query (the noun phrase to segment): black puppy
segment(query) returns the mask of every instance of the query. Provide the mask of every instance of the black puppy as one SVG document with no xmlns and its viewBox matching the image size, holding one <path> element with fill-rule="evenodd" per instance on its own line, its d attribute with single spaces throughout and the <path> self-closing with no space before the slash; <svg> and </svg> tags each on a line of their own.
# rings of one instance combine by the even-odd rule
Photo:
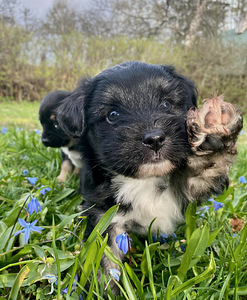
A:
<svg viewBox="0 0 247 300">
<path fill-rule="evenodd" d="M 87 212 L 89 220 L 88 233 L 93 229 L 106 210 L 119 202 L 120 207 L 108 230 L 110 247 L 118 259 L 123 259 L 123 252 L 119 250 L 115 240 L 117 235 L 125 232 L 145 235 L 151 222 L 155 219 L 151 231 L 169 235 L 174 232 L 178 223 L 183 220 L 183 214 L 189 202 L 202 199 L 213 193 L 221 193 L 228 184 L 228 173 L 232 162 L 237 134 L 242 126 L 242 117 L 234 110 L 229 109 L 225 101 L 219 104 L 219 114 L 226 114 L 226 118 L 214 114 L 215 109 L 208 105 L 202 114 L 190 108 L 196 107 L 196 92 L 194 84 L 188 79 L 178 74 L 173 67 L 147 64 L 140 62 L 127 62 L 108 69 L 91 79 L 85 79 L 77 89 L 68 96 L 62 105 L 58 107 L 57 122 L 69 136 L 80 137 L 86 173 L 84 183 L 84 196 L 86 200 L 85 206 L 95 206 Z M 102 262 L 105 270 L 114 266 L 105 257 Z M 224 128 L 218 132 L 217 127 Z M 189 116 L 186 124 L 188 110 Z"/>
<path fill-rule="evenodd" d="M 78 172 L 78 168 L 82 168 L 82 155 L 79 144 L 78 145 L 79 140 L 71 137 L 67 135 L 57 122 L 56 110 L 61 104 L 63 100 L 71 94 L 71 92 L 58 90 L 50 93 L 42 100 L 39 111 L 39 119 L 41 123 L 43 129 L 42 136 L 42 142 L 46 147 L 50 147 L 61 148 L 62 158 L 61 172 L 58 177 L 58 181 L 62 182 L 66 180 L 66 177 L 74 172 Z"/>
</svg>

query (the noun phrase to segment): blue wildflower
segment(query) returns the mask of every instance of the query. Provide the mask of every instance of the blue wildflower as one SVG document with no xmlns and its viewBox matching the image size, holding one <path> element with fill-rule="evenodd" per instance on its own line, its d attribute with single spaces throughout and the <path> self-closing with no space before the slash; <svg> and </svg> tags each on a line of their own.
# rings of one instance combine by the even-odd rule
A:
<svg viewBox="0 0 247 300">
<path fill-rule="evenodd" d="M 76 291 L 76 287 L 78 283 L 78 276 L 76 273 L 74 279 L 72 286 L 71 293 Z M 64 294 L 68 294 L 68 287 L 67 287 L 62 290 L 62 291 Z M 82 291 L 79 297 L 79 300 L 83 300 L 83 293 Z"/>
<path fill-rule="evenodd" d="M 155 242 L 157 241 L 157 236 L 156 235 L 152 235 L 152 239 L 154 243 Z"/>
<path fill-rule="evenodd" d="M 27 179 L 31 185 L 35 185 L 35 184 L 38 180 L 38 178 L 36 177 L 27 177 Z"/>
<path fill-rule="evenodd" d="M 209 199 L 207 200 L 212 202 L 214 206 L 214 210 L 216 211 L 224 206 L 224 203 L 218 202 L 213 199 Z"/>
<path fill-rule="evenodd" d="M 125 232 L 126 233 L 119 234 L 116 238 L 116 243 L 118 243 L 118 247 L 125 255 L 128 251 L 130 246 L 130 243 L 131 239 L 130 239 L 128 234 Z"/>
<path fill-rule="evenodd" d="M 40 132 L 39 129 L 36 129 L 35 132 L 37 134 L 41 133 Z"/>
<path fill-rule="evenodd" d="M 204 207 L 200 207 L 198 210 L 198 212 L 202 211 L 201 215 L 200 213 L 200 217 L 201 221 L 205 216 L 205 212 L 206 213 L 209 211 L 210 207 L 211 206 L 202 206 Z"/>
<path fill-rule="evenodd" d="M 208 206 L 202 206 L 204 207 L 200 207 L 199 210 L 200 211 L 204 210 L 202 211 L 204 212 L 208 212 L 208 211 L 210 207 Z M 209 198 L 208 202 L 210 200 Z"/>
<path fill-rule="evenodd" d="M 57 276 L 52 274 L 47 274 L 43 276 L 42 279 L 47 279 L 50 284 L 51 282 L 51 291 L 48 293 L 46 294 L 52 294 L 54 291 L 54 283 L 57 284 Z"/>
<path fill-rule="evenodd" d="M 41 210 L 41 206 L 36 197 L 33 196 L 27 206 L 27 210 L 29 211 L 29 214 L 31 214 L 35 211 L 37 214 L 39 210 L 40 212 Z"/>
<path fill-rule="evenodd" d="M 7 132 L 7 128 L 6 127 L 2 127 L 2 131 L 1 132 L 2 134 L 6 134 Z"/>
<path fill-rule="evenodd" d="M 244 130 L 241 130 L 240 133 L 240 135 L 245 135 L 245 134 Z"/>
<path fill-rule="evenodd" d="M 26 176 L 28 176 L 26 175 L 30 172 L 26 169 L 24 170 L 23 171 L 23 175 Z"/>
<path fill-rule="evenodd" d="M 172 233 L 172 237 L 175 239 L 177 239 L 177 235 L 174 233 Z"/>
<path fill-rule="evenodd" d="M 186 246 L 184 245 L 180 245 L 180 248 L 184 253 L 186 249 Z"/>
<path fill-rule="evenodd" d="M 240 176 L 239 179 L 240 183 L 246 184 L 247 182 L 247 180 L 245 176 Z"/>
<path fill-rule="evenodd" d="M 44 187 L 41 191 L 40 189 L 40 194 L 45 195 L 47 191 L 48 192 L 52 190 L 51 189 L 50 187 L 46 187 L 43 185 L 42 184 L 41 188 Z"/>
<path fill-rule="evenodd" d="M 121 272 L 119 270 L 113 269 L 109 269 L 109 273 L 111 277 L 118 281 L 120 280 L 120 278 Z"/>
<path fill-rule="evenodd" d="M 41 229 L 42 231 L 44 228 L 37 226 L 35 226 L 38 220 L 33 221 L 32 223 L 26 222 L 23 219 L 19 218 L 18 220 L 20 225 L 23 227 L 25 227 L 21 230 L 17 231 L 14 235 L 15 236 L 23 232 L 24 232 L 24 243 L 27 243 L 31 232 L 36 232 L 41 233 Z"/>
<path fill-rule="evenodd" d="M 22 131 L 23 131 L 23 128 L 18 127 L 16 130 L 17 132 Z"/>
</svg>

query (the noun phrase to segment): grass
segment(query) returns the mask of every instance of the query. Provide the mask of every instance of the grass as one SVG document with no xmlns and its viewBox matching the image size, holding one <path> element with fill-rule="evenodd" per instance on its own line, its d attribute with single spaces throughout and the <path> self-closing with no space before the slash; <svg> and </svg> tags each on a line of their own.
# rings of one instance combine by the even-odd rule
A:
<svg viewBox="0 0 247 300">
<path fill-rule="evenodd" d="M 38 116 L 38 112 L 40 103 L 39 102 L 35 102 L 21 101 L 20 102 L 14 101 L 10 101 L 4 98 L 0 99 L 1 114 L 0 126 L 11 127 L 21 127 L 26 129 L 30 128 L 30 127 L 34 129 L 39 128 L 40 130 L 40 125 Z"/>
<path fill-rule="evenodd" d="M 246 222 L 247 194 L 247 185 L 239 181 L 239 176 L 247 176 L 247 157 L 246 135 L 240 136 L 238 158 L 230 173 L 231 185 L 224 194 L 213 198 L 224 206 L 216 211 L 212 202 L 208 201 L 204 205 L 209 209 L 203 211 L 191 204 L 187 209 L 185 222 L 180 225 L 174 236 L 155 239 L 151 234 L 143 238 L 132 235 L 131 263 L 127 254 L 124 264 L 116 260 L 107 244 L 107 237 L 103 233 L 119 207 L 114 207 L 105 214 L 87 241 L 82 241 L 87 222 L 80 210 L 81 197 L 77 195 L 78 178 L 72 177 L 67 183 L 59 184 L 56 179 L 60 168 L 60 153 L 58 149 L 48 149 L 42 146 L 39 133 L 34 132 L 38 115 L 38 103 L 23 103 L 23 112 L 19 112 L 20 119 L 14 123 L 10 118 L 6 123 L 7 111 L 17 107 L 16 103 L 1 102 L 7 110 L 0 124 L 9 128 L 5 134 L 0 133 L 0 201 L 0 299 L 78 299 L 82 291 L 83 299 L 153 299 L 202 300 L 247 299 L 247 224 L 234 233 L 232 219 L 241 225 L 242 221 Z M 114 298 L 110 286 L 104 292 L 104 286 L 112 279 L 110 274 L 102 275 L 101 284 L 97 279 L 97 273 L 101 272 L 99 263 L 103 253 L 120 266 L 121 274 L 119 283 L 121 294 Z M 38 219 L 36 226 L 42 226 L 41 233 L 31 232 L 28 243 L 24 243 L 24 234 L 12 235 L 22 228 L 18 222 L 18 217 L 30 222 Z M 35 196 L 41 205 L 41 212 L 29 214 L 26 208 L 31 195 Z M 44 195 L 39 192 L 42 185 L 51 188 Z M 38 177 L 36 182 L 33 186 L 29 181 L 29 177 Z M 75 273 L 79 278 L 74 282 Z M 64 293 L 64 288 L 68 288 L 67 293 Z M 24 127 L 23 131 L 16 127 Z M 9 112 L 9 117 L 15 116 Z M 85 284 L 90 281 L 89 287 Z"/>
</svg>

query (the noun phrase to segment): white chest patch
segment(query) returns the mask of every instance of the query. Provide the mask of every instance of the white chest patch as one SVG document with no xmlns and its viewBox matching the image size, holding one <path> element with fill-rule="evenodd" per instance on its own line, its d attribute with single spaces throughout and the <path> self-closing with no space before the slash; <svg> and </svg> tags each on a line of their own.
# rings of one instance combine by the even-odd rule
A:
<svg viewBox="0 0 247 300">
<path fill-rule="evenodd" d="M 76 166 L 78 168 L 82 168 L 83 166 L 82 158 L 82 154 L 78 151 L 73 150 L 69 150 L 68 147 L 61 147 L 62 151 L 67 155 L 72 162 L 74 166 Z"/>
<path fill-rule="evenodd" d="M 181 210 L 182 205 L 177 201 L 170 187 L 163 188 L 168 181 L 161 177 L 153 177 L 145 179 L 135 179 L 119 175 L 112 180 L 116 193 L 117 204 L 118 203 L 126 205 L 131 204 L 133 210 L 124 214 L 119 213 L 114 217 L 113 222 L 117 222 L 120 227 L 127 223 L 133 221 L 145 228 L 141 233 L 143 234 L 147 233 L 148 228 L 151 222 L 155 219 L 155 220 L 152 226 L 152 231 L 156 232 L 158 228 L 161 234 L 172 234 L 176 228 L 176 225 L 184 219 Z"/>
</svg>

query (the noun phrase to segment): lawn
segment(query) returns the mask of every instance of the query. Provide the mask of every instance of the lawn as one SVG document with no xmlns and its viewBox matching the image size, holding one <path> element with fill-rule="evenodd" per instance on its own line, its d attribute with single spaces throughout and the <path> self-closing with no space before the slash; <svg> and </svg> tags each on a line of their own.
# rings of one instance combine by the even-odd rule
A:
<svg viewBox="0 0 247 300">
<path fill-rule="evenodd" d="M 9 101 L 2 99 L 0 99 L 0 109 L 1 111 L 0 126 L 11 127 L 15 126 L 16 127 L 20 127 L 28 129 L 30 127 L 34 129 L 37 128 L 41 128 L 40 126 L 38 114 L 39 107 L 39 103 L 37 102 L 31 102 L 23 101 L 19 102 L 15 101 Z"/>
<path fill-rule="evenodd" d="M 199 207 L 192 204 L 188 207 L 185 220 L 172 236 L 160 236 L 154 237 L 150 234 L 142 238 L 131 234 L 132 242 L 131 255 L 127 254 L 124 263 L 118 262 L 107 245 L 107 237 L 104 232 L 119 207 L 114 207 L 105 214 L 87 241 L 82 240 L 87 223 L 81 211 L 81 197 L 77 195 L 78 177 L 72 177 L 67 183 L 59 184 L 56 179 L 61 163 L 59 150 L 46 148 L 41 144 L 38 119 L 38 103 L 30 103 L 0 102 L 0 108 L 4 113 L 0 121 L 0 201 L 0 299 L 83 299 L 148 299 L 197 299 L 202 300 L 247 299 L 247 225 L 243 225 L 247 218 L 247 182 L 247 165 L 246 126 L 239 140 L 239 155 L 231 171 L 229 189 L 221 196 L 214 195 Z M 112 271 L 102 276 L 100 284 L 97 279 L 97 273 L 101 272 L 99 263 L 103 253 L 119 265 L 121 272 L 120 276 Z M 115 281 L 120 287 L 120 295 L 114 298 L 109 281 Z M 36 203 L 32 209 L 31 203 Z"/>
</svg>

